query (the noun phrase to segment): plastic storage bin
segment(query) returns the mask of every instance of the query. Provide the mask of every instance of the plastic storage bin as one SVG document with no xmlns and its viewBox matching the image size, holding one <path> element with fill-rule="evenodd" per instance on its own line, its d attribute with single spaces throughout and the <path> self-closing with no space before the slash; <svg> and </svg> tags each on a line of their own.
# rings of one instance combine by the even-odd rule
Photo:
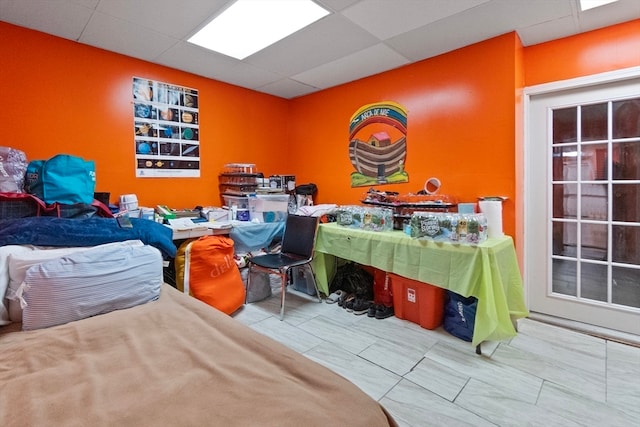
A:
<svg viewBox="0 0 640 427">
<path fill-rule="evenodd" d="M 393 297 L 395 316 L 415 323 L 426 329 L 434 329 L 438 327 L 442 324 L 443 319 L 446 290 L 432 285 L 407 278 L 391 273 L 387 273 L 392 286 Z"/>
<path fill-rule="evenodd" d="M 225 206 L 232 207 L 230 206 L 235 206 L 239 209 L 249 209 L 249 202 L 248 197 L 227 195 L 223 195 Z"/>
<path fill-rule="evenodd" d="M 309 264 L 291 268 L 291 277 L 293 281 L 293 288 L 298 291 L 303 292 L 309 295 L 315 296 L 317 295 L 315 282 L 315 278 L 312 271 L 310 266 L 308 265 Z"/>
<path fill-rule="evenodd" d="M 273 222 L 284 221 L 287 216 L 287 211 L 289 196 L 285 194 L 279 195 L 259 195 L 249 197 L 248 200 L 251 218 L 251 220 L 256 220 L 259 222 Z"/>
</svg>

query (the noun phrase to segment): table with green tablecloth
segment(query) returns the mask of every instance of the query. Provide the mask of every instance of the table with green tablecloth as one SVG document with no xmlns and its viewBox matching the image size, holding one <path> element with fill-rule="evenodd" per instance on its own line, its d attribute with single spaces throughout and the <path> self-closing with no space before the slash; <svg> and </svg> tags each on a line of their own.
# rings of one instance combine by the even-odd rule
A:
<svg viewBox="0 0 640 427">
<path fill-rule="evenodd" d="M 402 276 L 451 290 L 465 297 L 473 296 L 478 299 L 474 334 L 472 343 L 475 347 L 485 340 L 501 340 L 516 336 L 513 320 L 529 316 L 524 299 L 523 286 L 512 237 L 491 238 L 479 245 L 467 245 L 412 238 L 401 231 L 376 232 L 339 226 L 335 223 L 320 224 L 318 231 L 313 265 L 319 290 L 328 294 L 330 280 L 335 272 L 336 257 L 367 265 Z"/>
</svg>

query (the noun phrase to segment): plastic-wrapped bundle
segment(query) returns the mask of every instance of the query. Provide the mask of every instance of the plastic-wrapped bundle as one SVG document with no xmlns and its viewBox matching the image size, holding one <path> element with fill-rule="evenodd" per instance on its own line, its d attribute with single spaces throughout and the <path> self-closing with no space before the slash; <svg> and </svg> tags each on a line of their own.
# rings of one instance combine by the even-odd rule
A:
<svg viewBox="0 0 640 427">
<path fill-rule="evenodd" d="M 13 148 L 0 146 L 0 192 L 15 192 L 20 193 L 24 192 L 24 183 L 25 175 L 28 163 L 25 153 L 23 151 Z"/>
<path fill-rule="evenodd" d="M 354 206 L 341 206 L 335 210 L 336 221 L 339 225 L 354 228 L 359 228 L 374 231 L 389 231 L 393 229 L 393 214 L 390 208 Z"/>
<path fill-rule="evenodd" d="M 419 238 L 434 239 L 441 235 L 440 224 L 440 218 L 441 214 L 432 212 L 414 212 L 411 217 L 410 224 L 410 235 L 414 238 Z"/>
<path fill-rule="evenodd" d="M 447 213 L 425 212 L 413 212 L 408 233 L 412 238 L 425 239 L 439 241 L 447 241 L 468 244 L 477 244 L 486 240 L 487 236 L 487 221 L 483 214 L 467 214 Z"/>
</svg>

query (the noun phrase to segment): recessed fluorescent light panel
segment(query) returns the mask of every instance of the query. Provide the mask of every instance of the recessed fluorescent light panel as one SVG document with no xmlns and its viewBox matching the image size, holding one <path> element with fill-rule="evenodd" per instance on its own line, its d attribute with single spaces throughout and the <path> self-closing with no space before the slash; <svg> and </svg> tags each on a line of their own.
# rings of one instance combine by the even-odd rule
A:
<svg viewBox="0 0 640 427">
<path fill-rule="evenodd" d="M 580 0 L 580 5 L 581 11 L 584 11 L 598 7 L 611 3 L 618 1 L 619 0 Z"/>
<path fill-rule="evenodd" d="M 310 0 L 238 0 L 194 35 L 188 41 L 206 48 L 241 60 L 303 28 L 329 14 L 329 12 Z"/>
</svg>

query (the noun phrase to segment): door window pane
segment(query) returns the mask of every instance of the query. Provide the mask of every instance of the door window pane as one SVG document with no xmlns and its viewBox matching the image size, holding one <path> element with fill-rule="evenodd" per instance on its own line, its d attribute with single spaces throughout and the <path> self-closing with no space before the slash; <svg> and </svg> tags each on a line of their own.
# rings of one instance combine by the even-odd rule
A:
<svg viewBox="0 0 640 427">
<path fill-rule="evenodd" d="M 581 265 L 581 298 L 584 298 L 599 301 L 607 302 L 607 267 L 608 266 L 583 262 Z"/>
<path fill-rule="evenodd" d="M 614 221 L 633 222 L 640 222 L 640 184 L 614 184 L 612 187 L 613 190 L 612 205 L 613 210 L 612 215 Z"/>
<path fill-rule="evenodd" d="M 577 214 L 577 184 L 553 184 L 553 218 L 576 218 Z"/>
<path fill-rule="evenodd" d="M 577 107 L 569 107 L 571 108 L 558 109 L 553 111 L 553 135 L 552 139 L 554 144 L 566 142 L 573 142 L 577 141 Z"/>
<path fill-rule="evenodd" d="M 603 180 L 608 179 L 608 173 L 607 144 L 590 144 L 588 145 L 582 145 L 581 175 L 580 179 L 584 181 Z"/>
<path fill-rule="evenodd" d="M 607 247 L 608 243 L 607 234 L 607 224 L 601 224 L 583 223 L 581 226 L 581 258 L 588 259 L 603 260 L 603 261 L 607 259 Z"/>
<path fill-rule="evenodd" d="M 578 150 L 577 145 L 568 145 L 570 146 L 554 147 L 553 150 L 553 181 L 560 181 L 577 180 L 577 168 Z"/>
<path fill-rule="evenodd" d="M 600 104 L 588 105 L 581 107 L 581 137 L 582 141 L 604 140 L 607 139 L 608 119 L 607 115 L 608 107 L 608 103 L 602 103 Z"/>
<path fill-rule="evenodd" d="M 627 306 L 640 308 L 640 270 L 620 267 L 612 267 L 612 280 L 613 284 L 612 289 L 612 302 L 618 304 Z"/>
<path fill-rule="evenodd" d="M 583 219 L 602 220 L 607 220 L 608 209 L 607 186 L 606 184 L 582 184 L 581 188 L 582 190 L 582 194 L 580 199 L 581 207 L 581 216 Z"/>
<path fill-rule="evenodd" d="M 613 138 L 623 138 L 640 137 L 640 98 L 635 98 L 637 99 L 613 102 Z"/>
<path fill-rule="evenodd" d="M 577 296 L 577 285 L 576 270 L 577 262 L 572 260 L 557 259 L 553 259 L 552 270 L 552 292 L 566 295 Z"/>
<path fill-rule="evenodd" d="M 569 256 L 574 257 L 576 256 L 577 228 L 577 223 L 557 222 L 553 222 L 553 250 L 553 255 Z"/>
<path fill-rule="evenodd" d="M 640 265 L 640 227 L 636 226 L 624 226 L 614 225 L 612 228 L 612 258 L 613 262 L 626 263 L 631 264 Z"/>
<path fill-rule="evenodd" d="M 636 141 L 634 142 L 619 142 L 613 144 L 613 166 L 613 180 L 640 180 L 640 142 Z"/>
</svg>

